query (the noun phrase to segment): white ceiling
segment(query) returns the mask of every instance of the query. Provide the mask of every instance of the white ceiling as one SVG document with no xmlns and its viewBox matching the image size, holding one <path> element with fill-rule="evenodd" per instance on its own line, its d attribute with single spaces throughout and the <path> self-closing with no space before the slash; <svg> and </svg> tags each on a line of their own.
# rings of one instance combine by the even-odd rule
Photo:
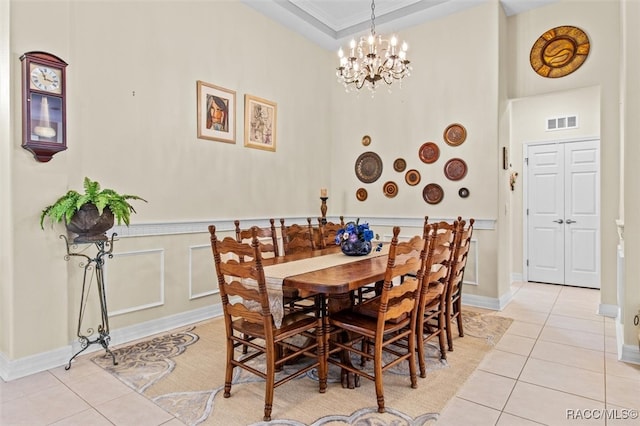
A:
<svg viewBox="0 0 640 426">
<path fill-rule="evenodd" d="M 355 36 L 369 33 L 371 23 L 371 0 L 241 0 L 242 2 L 327 49 L 334 50 Z M 405 28 L 457 12 L 491 0 L 375 0 L 375 18 L 376 32 L 381 34 L 400 31 Z M 516 14 L 554 2 L 559 0 L 499 0 L 507 16 Z"/>
</svg>

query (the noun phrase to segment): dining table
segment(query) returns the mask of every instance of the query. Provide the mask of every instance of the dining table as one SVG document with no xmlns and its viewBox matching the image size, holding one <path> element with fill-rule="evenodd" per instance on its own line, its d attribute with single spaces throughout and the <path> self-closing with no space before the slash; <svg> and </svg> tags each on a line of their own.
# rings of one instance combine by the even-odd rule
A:
<svg viewBox="0 0 640 426">
<path fill-rule="evenodd" d="M 301 253 L 276 257 L 263 260 L 265 277 L 272 290 L 279 285 L 296 289 L 301 296 L 318 295 L 319 311 L 323 318 L 323 333 L 325 337 L 329 336 L 330 329 L 328 320 L 328 316 L 337 311 L 348 308 L 353 304 L 353 292 L 365 286 L 382 281 L 387 268 L 389 244 L 374 244 L 375 249 L 368 255 L 358 256 L 348 256 L 342 253 L 339 246 L 332 247 Z M 359 384 L 359 377 L 344 370 L 341 376 L 342 386 L 348 388 L 356 388 Z M 276 304 L 283 303 L 277 300 Z"/>
</svg>

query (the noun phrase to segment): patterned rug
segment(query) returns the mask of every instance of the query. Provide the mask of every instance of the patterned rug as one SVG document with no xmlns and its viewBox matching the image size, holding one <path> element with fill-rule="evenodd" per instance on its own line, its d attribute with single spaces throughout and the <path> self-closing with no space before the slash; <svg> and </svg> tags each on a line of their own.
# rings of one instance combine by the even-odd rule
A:
<svg viewBox="0 0 640 426">
<path fill-rule="evenodd" d="M 513 320 L 488 313 L 467 309 L 463 312 L 464 338 L 455 337 L 454 352 L 447 352 L 447 361 L 441 362 L 438 349 L 430 343 L 426 345 L 427 378 L 418 378 L 418 389 L 411 389 L 405 362 L 384 374 L 385 414 L 377 413 L 374 382 L 361 378 L 361 386 L 355 389 L 341 388 L 339 371 L 334 366 L 330 367 L 327 393 L 320 395 L 315 371 L 276 388 L 271 423 L 261 422 L 264 400 L 264 380 L 243 370 L 236 369 L 230 399 L 223 398 L 225 355 L 224 322 L 221 317 L 132 345 L 112 348 L 120 364 L 113 366 L 110 357 L 103 354 L 93 357 L 92 361 L 188 425 L 286 425 L 290 426 L 369 425 L 433 425 L 443 408 L 508 328 Z"/>
</svg>

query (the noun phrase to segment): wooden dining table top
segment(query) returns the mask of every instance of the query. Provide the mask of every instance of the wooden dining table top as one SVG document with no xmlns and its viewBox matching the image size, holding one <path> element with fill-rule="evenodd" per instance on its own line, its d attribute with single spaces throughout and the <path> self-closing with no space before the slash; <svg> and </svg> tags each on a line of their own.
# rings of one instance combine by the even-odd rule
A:
<svg viewBox="0 0 640 426">
<path fill-rule="evenodd" d="M 283 280 L 283 286 L 292 287 L 307 293 L 317 293 L 330 295 L 335 294 L 344 294 L 377 281 L 383 280 L 387 267 L 388 255 L 371 256 L 366 255 L 353 262 L 329 267 L 286 277 Z M 311 252 L 277 257 L 263 260 L 264 266 L 273 265 L 340 252 L 340 246 L 317 250 Z"/>
</svg>

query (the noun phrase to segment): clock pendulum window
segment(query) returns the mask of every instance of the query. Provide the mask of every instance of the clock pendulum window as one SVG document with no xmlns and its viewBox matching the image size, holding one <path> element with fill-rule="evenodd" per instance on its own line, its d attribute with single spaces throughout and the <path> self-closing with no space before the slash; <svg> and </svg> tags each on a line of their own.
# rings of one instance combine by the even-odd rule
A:
<svg viewBox="0 0 640 426">
<path fill-rule="evenodd" d="M 66 71 L 67 63 L 48 52 L 26 52 L 20 59 L 22 63 L 22 99 L 23 133 L 22 147 L 31 152 L 37 161 L 47 162 L 57 153 L 67 149 L 66 138 Z"/>
</svg>

